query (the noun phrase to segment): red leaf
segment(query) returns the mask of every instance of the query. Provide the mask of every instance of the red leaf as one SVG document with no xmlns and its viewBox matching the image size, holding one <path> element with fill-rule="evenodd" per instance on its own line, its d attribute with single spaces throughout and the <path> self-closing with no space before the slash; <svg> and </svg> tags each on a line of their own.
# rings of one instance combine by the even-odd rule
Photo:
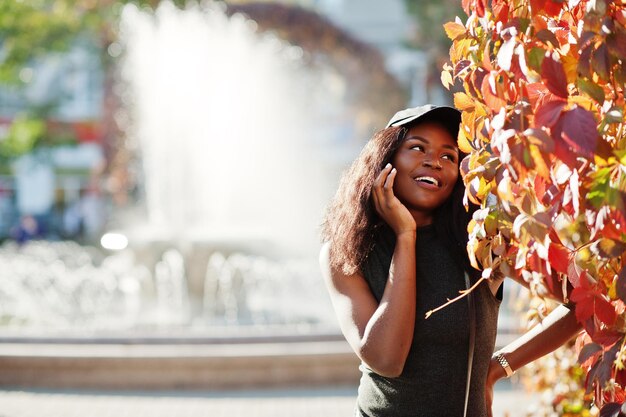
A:
<svg viewBox="0 0 626 417">
<path fill-rule="evenodd" d="M 552 101 L 546 102 L 539 107 L 537 109 L 535 113 L 535 125 L 540 126 L 551 127 L 556 123 L 560 116 L 567 102 L 563 100 L 556 100 Z"/>
<path fill-rule="evenodd" d="M 608 218 L 604 221 L 603 228 L 601 232 L 602 236 L 610 239 L 617 240 L 622 240 L 625 232 L 626 234 L 626 219 L 623 212 L 617 209 L 612 209 L 608 214 Z"/>
<path fill-rule="evenodd" d="M 487 0 L 462 0 L 462 6 L 466 14 L 470 16 L 474 10 L 479 17 L 483 17 L 485 14 L 486 4 Z"/>
<path fill-rule="evenodd" d="M 471 64 L 471 61 L 467 60 L 461 60 L 455 65 L 453 74 L 455 77 L 457 76 L 466 68 Z"/>
<path fill-rule="evenodd" d="M 567 274 L 569 262 L 570 252 L 563 246 L 553 242 L 550 242 L 548 253 L 548 259 L 550 263 L 550 266 L 560 273 Z"/>
<path fill-rule="evenodd" d="M 473 0 L 462 0 L 462 7 L 466 14 L 469 16 L 471 15 L 471 10 L 473 7 Z"/>
<path fill-rule="evenodd" d="M 547 185 L 545 179 L 539 175 L 537 175 L 534 180 L 534 186 L 535 194 L 536 194 L 539 201 L 542 201 L 546 192 L 546 187 Z M 552 230 L 551 233 L 552 235 Z"/>
<path fill-rule="evenodd" d="M 622 339 L 624 335 L 617 332 L 609 329 L 596 330 L 592 330 L 589 335 L 593 342 L 597 343 L 605 347 L 613 346 L 618 340 Z"/>
<path fill-rule="evenodd" d="M 606 44 L 602 43 L 596 50 L 592 52 L 591 61 L 591 66 L 603 80 L 608 81 L 609 79 L 609 75 L 610 65 L 608 51 Z"/>
<path fill-rule="evenodd" d="M 606 403 L 601 407 L 599 417 L 618 417 L 623 414 L 621 414 L 620 410 L 621 411 L 622 404 L 618 402 L 610 402 Z"/>
<path fill-rule="evenodd" d="M 532 106 L 535 111 L 539 108 L 538 107 L 549 101 L 562 100 L 560 98 L 550 92 L 543 83 L 533 83 L 526 86 L 526 90 Z"/>
<path fill-rule="evenodd" d="M 578 363 L 582 365 L 584 363 L 591 358 L 596 356 L 604 350 L 601 345 L 592 342 L 584 345 L 579 354 L 578 359 Z"/>
<path fill-rule="evenodd" d="M 544 10 L 548 16 L 553 17 L 558 16 L 564 5 L 564 3 L 567 4 L 567 2 L 560 2 L 552 0 L 546 0 L 544 4 Z"/>
<path fill-rule="evenodd" d="M 613 325 L 617 317 L 615 310 L 612 304 L 601 296 L 595 296 L 594 299 L 594 312 L 597 318 L 604 323 L 609 326 Z"/>
<path fill-rule="evenodd" d="M 577 320 L 581 323 L 583 323 L 588 319 L 594 317 L 609 326 L 611 326 L 615 321 L 617 316 L 614 307 L 609 301 L 605 299 L 603 295 L 596 290 L 585 285 L 581 285 L 580 287 L 574 288 L 570 296 L 570 299 L 575 302 L 575 312 Z"/>
<path fill-rule="evenodd" d="M 559 42 L 556 36 L 551 30 L 547 29 L 542 29 L 535 34 L 536 38 L 542 41 L 545 45 L 550 45 L 554 48 L 558 48 L 559 46 Z"/>
<path fill-rule="evenodd" d="M 562 63 L 554 59 L 550 54 L 546 54 L 542 62 L 541 67 L 542 72 L 541 75 L 542 79 L 550 91 L 560 97 L 566 98 L 568 97 L 567 80 L 565 72 Z"/>
<path fill-rule="evenodd" d="M 576 106 L 571 110 L 564 113 L 562 117 L 562 137 L 571 147 L 574 151 L 580 153 L 589 158 L 592 158 L 598 142 L 597 122 L 591 112 L 581 107 Z"/>
<path fill-rule="evenodd" d="M 535 15 L 539 14 L 540 11 L 544 11 L 547 16 L 552 17 L 557 16 L 560 12 L 560 11 L 563 6 L 562 2 L 559 2 L 551 0 L 531 0 L 531 5 L 533 14 Z"/>
<path fill-rule="evenodd" d="M 485 15 L 485 11 L 487 7 L 487 0 L 475 0 L 476 4 L 475 3 L 476 8 L 476 12 L 479 17 L 484 17 Z"/>
<path fill-rule="evenodd" d="M 572 169 L 576 169 L 578 162 L 577 158 L 579 155 L 573 151 L 571 146 L 564 140 L 562 136 L 563 128 L 563 117 L 560 117 L 556 124 L 555 124 L 551 130 L 551 135 L 554 141 L 555 148 L 554 152 L 555 156 Z"/>
<path fill-rule="evenodd" d="M 575 308 L 575 312 L 578 323 L 582 323 L 594 315 L 594 296 L 587 296 L 588 292 L 580 288 L 576 288 L 572 291 L 571 298 L 576 303 Z"/>
<path fill-rule="evenodd" d="M 501 0 L 494 0 L 492 3 L 492 9 L 495 20 L 501 22 L 508 22 L 509 5 L 507 1 Z"/>
</svg>

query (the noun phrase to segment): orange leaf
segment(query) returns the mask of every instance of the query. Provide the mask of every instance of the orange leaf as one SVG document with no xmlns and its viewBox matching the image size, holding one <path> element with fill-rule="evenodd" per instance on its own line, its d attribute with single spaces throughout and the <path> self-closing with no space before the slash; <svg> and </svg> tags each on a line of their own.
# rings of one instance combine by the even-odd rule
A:
<svg viewBox="0 0 626 417">
<path fill-rule="evenodd" d="M 454 41 L 466 35 L 467 31 L 465 27 L 461 24 L 456 22 L 448 22 L 444 24 L 444 29 L 447 35 L 450 39 Z"/>
<path fill-rule="evenodd" d="M 475 106 L 474 103 L 474 99 L 465 93 L 461 92 L 454 93 L 454 105 L 458 110 L 465 111 L 473 111 Z"/>
<path fill-rule="evenodd" d="M 498 75 L 493 72 L 483 78 L 481 88 L 481 92 L 483 96 L 483 100 L 488 107 L 495 112 L 499 112 L 501 108 L 505 108 L 507 104 L 503 97 L 502 88 L 498 81 Z"/>
<path fill-rule="evenodd" d="M 566 77 L 568 83 L 574 83 L 577 81 L 578 75 L 577 71 L 578 59 L 570 55 L 563 55 L 561 58 Z"/>
<path fill-rule="evenodd" d="M 544 153 L 536 146 L 531 144 L 529 147 L 529 151 L 535 165 L 534 169 L 537 174 L 542 177 L 546 179 L 550 179 L 550 171 L 549 166 L 550 162 Z"/>
</svg>

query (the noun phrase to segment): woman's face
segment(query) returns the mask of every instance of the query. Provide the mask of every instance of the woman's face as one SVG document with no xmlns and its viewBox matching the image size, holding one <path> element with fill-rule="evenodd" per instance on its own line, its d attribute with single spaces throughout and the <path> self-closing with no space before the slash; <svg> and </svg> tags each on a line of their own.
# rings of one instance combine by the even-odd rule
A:
<svg viewBox="0 0 626 417">
<path fill-rule="evenodd" d="M 451 195 L 459 174 L 459 152 L 455 140 L 447 130 L 437 123 L 431 122 L 426 122 L 414 126 L 409 129 L 402 143 L 392 159 L 392 165 L 396 168 L 397 172 L 394 184 L 394 193 L 398 198 L 415 216 L 426 217 L 432 220 L 432 215 L 435 209 L 442 205 Z"/>
</svg>

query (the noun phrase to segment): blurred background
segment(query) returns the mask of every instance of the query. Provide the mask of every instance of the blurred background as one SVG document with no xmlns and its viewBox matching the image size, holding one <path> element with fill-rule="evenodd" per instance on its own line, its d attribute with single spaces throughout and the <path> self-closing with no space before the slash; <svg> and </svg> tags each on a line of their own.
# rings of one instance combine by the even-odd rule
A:
<svg viewBox="0 0 626 417">
<path fill-rule="evenodd" d="M 451 104 L 451 95 L 438 80 L 450 46 L 441 24 L 463 14 L 458 1 L 372 0 L 232 1 L 0 0 L 0 361 L 2 386 L 56 389 L 227 389 L 343 386 L 346 390 L 319 394 L 343 397 L 345 410 L 351 410 L 358 374 L 356 359 L 341 337 L 317 266 L 318 232 L 324 211 L 341 175 L 369 138 L 397 109 L 425 103 Z M 499 345 L 509 340 L 521 328 L 512 305 L 503 307 Z M 44 397 L 31 393 L 10 396 L 4 392 L 5 404 L 20 404 Z"/>
<path fill-rule="evenodd" d="M 449 104 L 451 94 L 442 88 L 438 78 L 449 47 L 441 24 L 460 13 L 456 2 L 302 0 L 281 2 L 90 1 L 44 0 L 36 1 L 2 1 L 0 95 L 0 255 L 5 266 L 0 287 L 0 329 L 64 332 L 196 326 L 281 324 L 335 326 L 317 272 L 318 232 L 323 213 L 341 174 L 372 134 L 398 109 L 422 103 Z"/>
</svg>

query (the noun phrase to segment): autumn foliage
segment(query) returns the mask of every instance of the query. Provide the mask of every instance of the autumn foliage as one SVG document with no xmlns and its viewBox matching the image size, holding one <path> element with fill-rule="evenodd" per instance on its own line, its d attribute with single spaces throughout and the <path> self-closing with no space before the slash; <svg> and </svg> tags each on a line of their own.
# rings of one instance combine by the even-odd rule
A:
<svg viewBox="0 0 626 417">
<path fill-rule="evenodd" d="M 469 226 L 470 238 L 468 249 L 473 264 L 484 271 L 485 278 L 498 273 L 526 281 L 535 295 L 563 299 L 575 306 L 576 316 L 585 331 L 578 340 L 579 360 L 587 371 L 586 391 L 595 393 L 595 403 L 623 402 L 626 377 L 626 136 L 624 89 L 626 82 L 626 2 L 619 0 L 462 0 L 469 19 L 446 23 L 445 30 L 453 42 L 449 60 L 442 73 L 443 84 L 464 90 L 454 94 L 455 106 L 463 111 L 459 147 L 470 155 L 461 164 L 467 187 L 467 198 L 481 207 Z M 618 405 L 606 405 L 603 412 Z"/>
</svg>

